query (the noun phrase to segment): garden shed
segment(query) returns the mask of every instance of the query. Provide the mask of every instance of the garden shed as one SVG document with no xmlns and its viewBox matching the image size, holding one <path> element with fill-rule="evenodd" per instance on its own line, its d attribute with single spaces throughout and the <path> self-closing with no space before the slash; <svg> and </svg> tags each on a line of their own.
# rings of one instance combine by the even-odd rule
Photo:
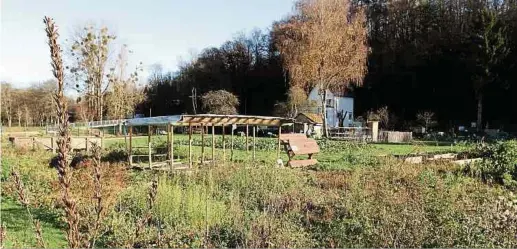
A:
<svg viewBox="0 0 517 249">
<path fill-rule="evenodd" d="M 322 134 L 322 129 L 323 121 L 320 115 L 319 114 L 311 113 L 299 113 L 295 118 L 296 125 L 295 126 L 295 130 L 297 131 L 301 131 L 305 134 L 307 135 L 311 135 L 316 137 L 320 137 Z"/>
</svg>

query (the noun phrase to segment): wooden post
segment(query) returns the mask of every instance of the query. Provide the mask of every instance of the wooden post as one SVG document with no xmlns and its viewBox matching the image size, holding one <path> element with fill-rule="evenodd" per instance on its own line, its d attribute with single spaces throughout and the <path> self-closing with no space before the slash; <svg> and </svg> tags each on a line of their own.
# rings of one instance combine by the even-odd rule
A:
<svg viewBox="0 0 517 249">
<path fill-rule="evenodd" d="M 170 142 L 170 163 L 171 171 L 173 170 L 174 158 L 174 127 L 170 124 L 169 123 L 170 137 L 171 137 Z"/>
<path fill-rule="evenodd" d="M 246 135 L 245 140 L 246 138 L 245 144 L 246 148 L 246 152 L 249 152 L 249 145 L 248 140 L 249 126 L 250 125 L 246 124 Z"/>
<path fill-rule="evenodd" d="M 280 138 L 281 134 L 281 125 L 279 125 L 278 130 L 278 134 L 277 149 L 277 159 L 280 159 L 280 146 L 281 142 Z"/>
<path fill-rule="evenodd" d="M 255 162 L 256 156 L 256 126 L 253 126 L 253 142 L 252 140 L 253 146 L 253 159 Z"/>
<path fill-rule="evenodd" d="M 231 127 L 231 153 L 230 160 L 233 161 L 233 156 L 234 152 L 233 154 L 234 144 L 234 133 L 233 124 Z"/>
<path fill-rule="evenodd" d="M 151 141 L 151 131 L 152 133 L 151 129 L 152 129 L 151 125 L 148 125 L 148 143 L 152 142 Z"/>
<path fill-rule="evenodd" d="M 131 126 L 129 126 L 129 143 L 128 154 L 129 158 L 128 159 L 130 166 L 132 166 L 132 139 L 133 127 Z"/>
<path fill-rule="evenodd" d="M 212 126 L 212 164 L 216 165 L 215 164 L 215 130 L 214 132 L 215 128 L 214 124 L 213 123 Z"/>
<path fill-rule="evenodd" d="M 36 139 L 34 136 L 32 139 L 32 150 L 35 150 L 36 148 Z M 74 149 L 72 148 L 71 148 L 72 150 Z"/>
<path fill-rule="evenodd" d="M 166 128 L 167 140 L 167 158 L 165 158 L 169 160 L 170 163 L 171 154 L 170 151 L 171 144 L 170 137 L 170 126 L 172 125 L 168 124 L 167 124 Z"/>
<path fill-rule="evenodd" d="M 148 145 L 148 159 L 149 161 L 148 164 L 150 170 L 152 167 L 152 149 L 151 142 L 149 142 Z"/>
<path fill-rule="evenodd" d="M 202 142 L 201 155 L 201 164 L 204 164 L 205 152 L 205 141 L 204 136 L 205 130 L 205 126 L 206 125 L 202 124 L 201 135 Z"/>
<path fill-rule="evenodd" d="M 89 150 L 88 141 L 88 137 L 85 137 L 85 149 L 87 153 Z"/>
<path fill-rule="evenodd" d="M 189 167 L 192 168 L 192 125 L 193 124 L 189 123 L 189 151 L 188 149 L 189 157 Z"/>
<path fill-rule="evenodd" d="M 225 127 L 226 126 L 222 125 L 222 141 L 223 157 L 223 166 L 225 163 L 226 158 L 225 145 Z"/>
<path fill-rule="evenodd" d="M 55 153 L 55 143 L 53 135 L 50 139 L 51 139 L 51 149 L 52 153 Z"/>
<path fill-rule="evenodd" d="M 151 168 L 152 164 L 152 152 L 151 139 L 152 131 L 152 127 L 150 124 L 148 127 L 148 154 L 149 164 L 149 168 Z"/>
</svg>

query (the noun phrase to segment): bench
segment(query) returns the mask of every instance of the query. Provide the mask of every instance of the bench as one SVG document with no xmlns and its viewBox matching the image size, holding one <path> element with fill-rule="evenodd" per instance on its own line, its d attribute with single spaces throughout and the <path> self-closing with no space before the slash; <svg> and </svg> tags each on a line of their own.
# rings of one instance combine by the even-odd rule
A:
<svg viewBox="0 0 517 249">
<path fill-rule="evenodd" d="M 317 164 L 317 160 L 312 158 L 313 154 L 320 152 L 319 147 L 314 139 L 307 138 L 305 134 L 280 134 L 280 140 L 284 147 L 287 153 L 289 158 L 288 165 L 292 167 L 300 167 L 309 166 Z M 299 155 L 308 155 L 308 159 L 294 160 L 293 157 Z"/>
</svg>

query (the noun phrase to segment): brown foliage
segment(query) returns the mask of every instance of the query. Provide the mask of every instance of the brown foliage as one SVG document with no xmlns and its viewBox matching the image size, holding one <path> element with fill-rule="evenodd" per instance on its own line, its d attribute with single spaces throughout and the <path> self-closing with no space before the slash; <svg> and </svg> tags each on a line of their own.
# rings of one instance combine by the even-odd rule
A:
<svg viewBox="0 0 517 249">
<path fill-rule="evenodd" d="M 297 3 L 295 13 L 287 22 L 276 26 L 276 32 L 280 33 L 280 39 L 277 45 L 283 56 L 284 63 L 289 71 L 292 84 L 305 88 L 309 87 L 322 86 L 326 89 L 335 90 L 347 85 L 350 81 L 360 84 L 366 72 L 367 47 L 366 42 L 367 34 L 364 11 L 359 8 L 352 8 L 349 1 L 335 0 L 302 0 Z"/>
<path fill-rule="evenodd" d="M 221 114 L 226 115 L 237 114 L 237 108 L 239 104 L 238 98 L 233 94 L 224 90 L 219 90 L 215 91 L 210 91 L 206 93 L 202 96 L 202 101 L 203 107 L 208 113 L 215 114 Z"/>
<path fill-rule="evenodd" d="M 301 0 L 296 3 L 295 14 L 286 21 L 273 27 L 278 38 L 277 45 L 281 53 L 283 61 L 289 73 L 291 84 L 302 88 L 309 89 L 316 87 L 320 88 L 322 100 L 322 116 L 324 120 L 324 127 L 326 131 L 326 111 L 325 104 L 327 90 L 340 91 L 350 83 L 362 84 L 363 78 L 367 70 L 367 35 L 365 14 L 363 9 L 352 7 L 350 1 L 342 0 Z"/>
</svg>

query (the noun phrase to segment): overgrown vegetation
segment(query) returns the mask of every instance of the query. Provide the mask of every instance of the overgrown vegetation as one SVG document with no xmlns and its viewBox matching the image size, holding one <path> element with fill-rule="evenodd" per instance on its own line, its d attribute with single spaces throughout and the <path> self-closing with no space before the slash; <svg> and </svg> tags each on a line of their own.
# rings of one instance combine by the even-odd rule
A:
<svg viewBox="0 0 517 249">
<path fill-rule="evenodd" d="M 514 140 L 510 141 L 499 141 L 492 144 L 479 144 L 473 152 L 484 159 L 479 163 L 471 165 L 463 170 L 469 174 L 480 177 L 485 181 L 490 182 L 499 183 L 514 189 L 517 189 L 517 141 Z"/>
<path fill-rule="evenodd" d="M 102 164 L 102 173 L 103 185 L 106 215 L 103 222 L 104 232 L 100 233 L 97 246 L 108 247 L 143 246 L 148 247 L 394 247 L 516 247 L 517 198 L 511 189 L 499 184 L 486 184 L 483 177 L 462 175 L 461 167 L 442 163 L 418 165 L 407 165 L 394 160 L 374 159 L 368 156 L 372 149 L 370 145 L 347 145 L 338 148 L 331 142 L 321 144 L 326 154 L 334 153 L 336 160 L 332 165 L 320 165 L 324 171 L 307 171 L 254 165 L 250 163 L 219 165 L 190 172 L 161 173 L 145 172 L 128 172 L 115 165 Z M 32 205 L 51 211 L 59 202 L 59 188 L 51 187 L 57 183 L 54 169 L 47 166 L 49 153 L 30 151 L 17 151 L 8 148 L 5 152 L 7 159 L 4 168 L 8 178 L 9 170 L 5 168 L 21 159 L 20 173 L 33 197 Z M 78 201 L 78 207 L 89 207 L 95 184 L 90 175 L 94 167 L 86 165 L 73 170 L 73 194 Z M 44 222 L 43 233 L 44 241 L 55 241 L 54 235 L 46 233 Z M 152 207 L 149 202 L 153 187 L 156 191 Z M 4 195 L 12 196 L 13 192 L 4 185 Z M 489 160 L 501 160 L 494 154 Z M 340 165 L 350 165 L 343 172 Z M 23 242 L 34 246 L 35 240 Z M 9 243 L 14 238 L 7 236 Z"/>
</svg>

